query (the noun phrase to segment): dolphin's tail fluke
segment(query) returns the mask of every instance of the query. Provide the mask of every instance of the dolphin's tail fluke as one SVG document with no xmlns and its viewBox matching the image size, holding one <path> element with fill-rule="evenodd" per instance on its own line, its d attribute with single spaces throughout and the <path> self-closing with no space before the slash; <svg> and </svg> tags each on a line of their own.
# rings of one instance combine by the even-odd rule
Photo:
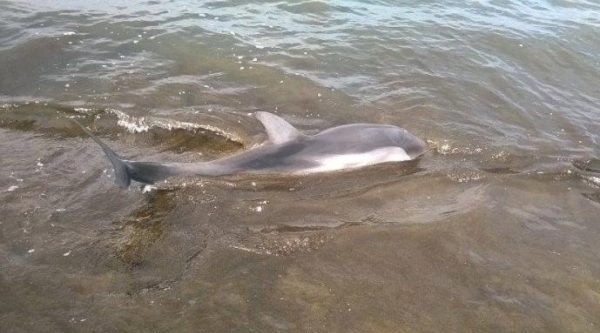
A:
<svg viewBox="0 0 600 333">
<path fill-rule="evenodd" d="M 147 184 L 152 184 L 173 175 L 173 172 L 167 167 L 161 164 L 152 162 L 139 162 L 126 160 L 119 156 L 104 143 L 80 123 L 74 119 L 70 119 L 75 123 L 100 146 L 111 163 L 113 167 L 115 176 L 115 183 L 122 188 L 128 188 L 132 180 Z"/>
</svg>

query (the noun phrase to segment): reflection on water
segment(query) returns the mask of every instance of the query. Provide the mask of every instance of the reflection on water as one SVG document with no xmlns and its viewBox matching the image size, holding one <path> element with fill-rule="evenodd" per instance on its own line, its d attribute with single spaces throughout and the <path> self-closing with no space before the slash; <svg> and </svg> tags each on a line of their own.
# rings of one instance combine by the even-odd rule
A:
<svg viewBox="0 0 600 333">
<path fill-rule="evenodd" d="M 351 332 L 597 332 L 600 325 L 600 224 L 600 126 L 600 6 L 592 1 L 482 1 L 406 4 L 387 1 L 183 1 L 16 1 L 0 1 L 0 274 L 0 332 L 242 331 Z M 127 158 L 157 161 L 200 161 L 225 156 L 258 145 L 266 138 L 262 126 L 248 114 L 261 110 L 279 113 L 309 135 L 332 126 L 356 122 L 399 124 L 427 141 L 431 150 L 417 162 L 307 177 L 267 176 L 234 176 L 222 178 L 175 178 L 154 187 L 132 186 L 128 191 L 114 187 L 112 171 L 98 147 L 68 120 L 75 117 Z"/>
</svg>

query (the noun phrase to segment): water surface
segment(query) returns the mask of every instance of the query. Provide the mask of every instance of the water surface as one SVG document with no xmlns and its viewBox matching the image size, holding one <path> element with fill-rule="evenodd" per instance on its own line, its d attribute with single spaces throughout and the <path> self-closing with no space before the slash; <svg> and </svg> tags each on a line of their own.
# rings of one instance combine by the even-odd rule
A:
<svg viewBox="0 0 600 333">
<path fill-rule="evenodd" d="M 597 332 L 600 328 L 600 74 L 600 5 L 592 1 L 456 1 L 415 3 L 399 1 L 41 1 L 0 1 L 0 326 L 2 332 L 91 332 L 155 331 L 166 332 Z M 431 149 L 418 163 L 380 166 L 357 171 L 304 177 L 175 178 L 152 189 L 135 186 L 123 191 L 113 185 L 113 173 L 98 147 L 67 119 L 75 116 L 125 157 L 159 161 L 198 161 L 221 157 L 258 145 L 265 139 L 263 128 L 250 114 L 260 110 L 278 113 L 307 134 L 345 123 L 366 122 L 400 125 L 428 142 Z"/>
</svg>

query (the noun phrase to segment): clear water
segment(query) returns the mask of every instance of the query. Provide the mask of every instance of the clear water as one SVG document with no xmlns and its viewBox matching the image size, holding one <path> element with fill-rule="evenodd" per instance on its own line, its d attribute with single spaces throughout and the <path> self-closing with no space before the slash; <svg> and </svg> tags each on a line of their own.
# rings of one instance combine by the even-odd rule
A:
<svg viewBox="0 0 600 333">
<path fill-rule="evenodd" d="M 455 1 L 414 3 L 401 1 L 30 1 L 0 1 L 0 332 L 121 332 L 125 331 L 222 332 L 598 332 L 600 324 L 600 60 L 600 4 L 593 1 Z M 276 112 L 307 133 L 346 123 L 369 122 L 400 125 L 426 140 L 432 149 L 416 164 L 383 166 L 357 171 L 299 178 L 281 176 L 173 179 L 149 191 L 136 186 L 124 191 L 114 186 L 110 166 L 96 145 L 67 120 L 76 116 L 125 157 L 159 161 L 198 161 L 224 156 L 257 145 L 265 138 L 262 126 L 248 114 L 260 110 Z"/>
</svg>

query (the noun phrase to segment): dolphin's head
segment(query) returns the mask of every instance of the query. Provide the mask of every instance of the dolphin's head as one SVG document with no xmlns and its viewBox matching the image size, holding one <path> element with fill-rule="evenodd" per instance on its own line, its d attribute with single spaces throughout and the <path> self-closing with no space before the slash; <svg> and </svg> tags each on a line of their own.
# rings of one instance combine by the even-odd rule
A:
<svg viewBox="0 0 600 333">
<path fill-rule="evenodd" d="M 411 159 L 413 159 L 425 153 L 428 149 L 428 147 L 424 141 L 409 132 L 405 129 L 398 127 L 393 126 L 386 130 L 386 134 L 393 142 L 397 146 L 403 149 Z"/>
</svg>

